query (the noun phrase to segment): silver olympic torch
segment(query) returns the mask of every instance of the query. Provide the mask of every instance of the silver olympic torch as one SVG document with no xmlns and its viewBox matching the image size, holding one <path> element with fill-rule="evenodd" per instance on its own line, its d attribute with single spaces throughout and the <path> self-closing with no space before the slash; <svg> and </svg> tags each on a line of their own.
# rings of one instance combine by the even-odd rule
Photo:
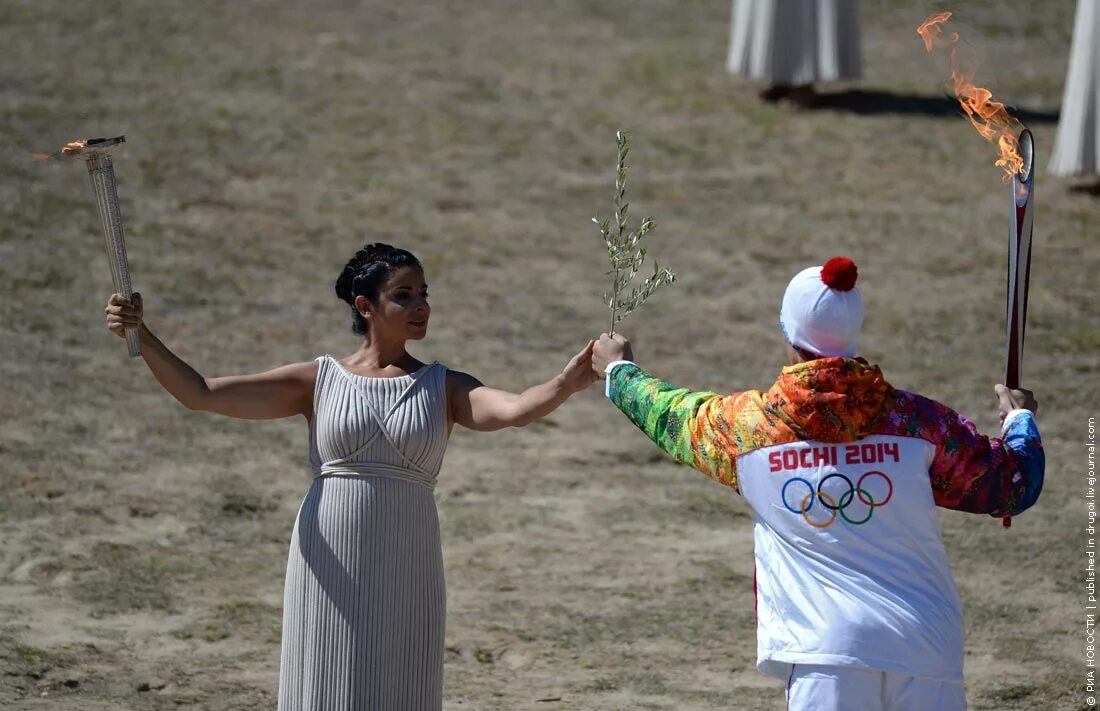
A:
<svg viewBox="0 0 1100 711">
<path fill-rule="evenodd" d="M 1034 144 L 1031 132 L 1025 128 L 1017 138 L 1022 165 L 1012 177 L 1012 205 L 1008 246 L 1007 300 L 1006 309 L 1006 356 L 1004 385 L 1012 390 L 1020 388 L 1027 306 L 1030 275 L 1034 206 Z M 1011 526 L 1011 517 L 1006 516 L 1001 520 L 1005 528 Z"/>
<path fill-rule="evenodd" d="M 1034 147 L 1031 131 L 1024 129 L 1018 139 L 1020 153 L 1023 163 L 1018 173 L 1012 177 L 1013 203 L 1011 226 L 1009 236 L 1006 323 L 1006 360 L 1005 385 L 1010 388 L 1019 388 L 1020 384 L 1030 272 L 1033 223 L 1034 191 L 1033 157 Z"/>
<path fill-rule="evenodd" d="M 125 141 L 124 135 L 112 138 L 85 139 L 68 143 L 60 152 L 65 156 L 79 156 L 86 161 L 101 220 L 107 254 L 115 291 L 130 299 L 133 294 L 115 178 L 110 148 Z M 139 335 L 136 330 L 129 330 L 125 332 L 130 357 L 140 356 Z"/>
</svg>

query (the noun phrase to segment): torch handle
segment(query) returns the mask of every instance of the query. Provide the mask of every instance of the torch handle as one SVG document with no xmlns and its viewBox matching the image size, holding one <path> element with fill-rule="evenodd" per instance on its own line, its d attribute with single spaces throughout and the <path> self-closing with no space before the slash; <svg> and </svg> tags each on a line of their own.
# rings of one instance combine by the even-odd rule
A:
<svg viewBox="0 0 1100 711">
<path fill-rule="evenodd" d="M 107 255 L 115 291 L 130 299 L 133 294 L 113 166 L 110 154 L 103 153 L 88 157 L 87 165 L 101 220 Z M 130 357 L 140 356 L 139 333 L 135 330 L 126 331 L 126 340 Z"/>
</svg>

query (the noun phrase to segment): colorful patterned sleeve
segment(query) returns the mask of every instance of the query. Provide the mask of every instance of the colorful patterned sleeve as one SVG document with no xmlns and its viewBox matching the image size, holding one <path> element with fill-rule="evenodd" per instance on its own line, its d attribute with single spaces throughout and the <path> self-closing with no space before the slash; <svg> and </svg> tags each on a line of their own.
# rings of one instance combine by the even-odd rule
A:
<svg viewBox="0 0 1100 711">
<path fill-rule="evenodd" d="M 694 392 L 673 386 L 651 375 L 634 364 L 628 362 L 616 366 L 609 375 L 608 398 L 642 431 L 677 462 L 694 467 L 708 476 L 738 491 L 735 463 L 735 454 L 718 426 L 718 418 L 724 398 L 713 392 Z"/>
<path fill-rule="evenodd" d="M 1044 478 L 1045 459 L 1040 435 L 1032 413 L 1021 410 L 1008 418 L 1001 438 L 990 438 L 980 434 L 973 423 L 944 405 L 908 394 L 924 415 L 913 419 L 923 421 L 921 436 L 936 444 L 936 452 L 930 471 L 933 493 L 936 504 L 942 507 L 974 513 L 987 513 L 996 517 L 1017 515 L 1034 505 L 1041 491 Z M 922 407 L 915 401 L 923 401 Z"/>
</svg>

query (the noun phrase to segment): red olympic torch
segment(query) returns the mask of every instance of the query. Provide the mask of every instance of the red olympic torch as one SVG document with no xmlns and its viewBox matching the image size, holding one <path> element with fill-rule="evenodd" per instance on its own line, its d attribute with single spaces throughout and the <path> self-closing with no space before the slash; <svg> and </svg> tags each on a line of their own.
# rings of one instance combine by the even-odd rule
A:
<svg viewBox="0 0 1100 711">
<path fill-rule="evenodd" d="M 1018 143 L 1022 165 L 1012 177 L 1012 206 L 1008 248 L 1007 298 L 1006 313 L 1006 359 L 1004 385 L 1012 390 L 1020 388 L 1031 259 L 1034 205 L 1033 136 L 1027 128 L 1019 134 Z M 1006 528 L 1011 525 L 1011 516 L 1005 516 L 1001 521 Z"/>
<path fill-rule="evenodd" d="M 1034 199 L 1033 188 L 1033 136 L 1025 127 L 1018 136 L 1014 135 L 1021 122 L 1008 113 L 1004 104 L 993 100 L 990 90 L 973 84 L 973 72 L 964 70 L 959 65 L 956 48 L 961 36 L 956 32 L 944 33 L 943 26 L 952 15 L 951 11 L 932 13 L 917 29 L 929 53 L 938 47 L 946 49 L 950 61 L 952 90 L 970 123 L 984 139 L 997 144 L 1001 157 L 994 163 L 1006 171 L 1006 182 L 1012 183 L 1012 206 L 1009 236 L 1006 323 L 1006 361 L 1004 385 L 1011 389 L 1019 389 L 1024 339 L 1030 265 Z M 1003 526 L 1011 526 L 1011 516 L 1004 516 Z"/>
</svg>

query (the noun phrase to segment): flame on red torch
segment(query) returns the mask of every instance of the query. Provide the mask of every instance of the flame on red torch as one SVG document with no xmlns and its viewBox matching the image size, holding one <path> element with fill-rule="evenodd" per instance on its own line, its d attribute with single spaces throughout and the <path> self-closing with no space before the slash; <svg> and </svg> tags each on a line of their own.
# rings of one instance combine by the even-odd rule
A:
<svg viewBox="0 0 1100 711">
<path fill-rule="evenodd" d="M 996 142 L 1001 156 L 994 164 L 1004 169 L 1006 183 L 1022 170 L 1024 162 L 1020 154 L 1017 137 L 1022 127 L 1020 121 L 1008 113 L 1003 103 L 992 100 L 992 93 L 987 89 L 973 84 L 973 73 L 960 71 L 957 64 L 956 45 L 959 39 L 958 33 L 944 34 L 942 26 L 952 15 L 948 10 L 932 14 L 916 29 L 930 54 L 936 46 L 947 48 L 950 61 L 953 91 L 970 122 L 982 137 L 991 142 Z"/>
</svg>

